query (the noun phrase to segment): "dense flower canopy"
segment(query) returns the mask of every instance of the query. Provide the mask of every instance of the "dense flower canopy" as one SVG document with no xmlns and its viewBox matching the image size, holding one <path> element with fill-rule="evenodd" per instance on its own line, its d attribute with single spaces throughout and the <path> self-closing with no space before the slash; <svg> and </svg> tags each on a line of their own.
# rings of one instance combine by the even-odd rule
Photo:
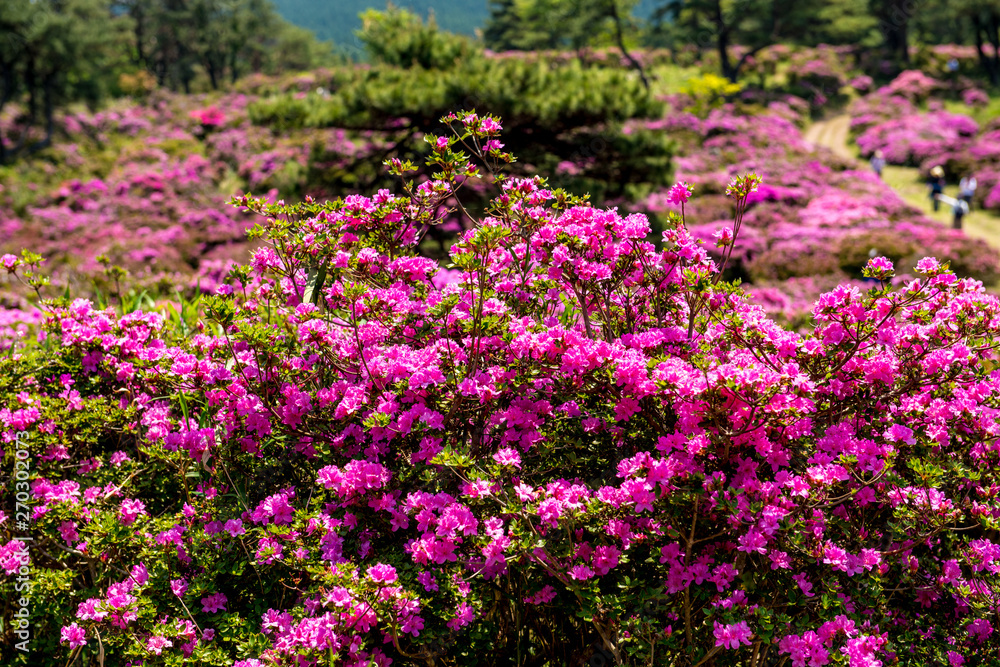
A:
<svg viewBox="0 0 1000 667">
<path fill-rule="evenodd" d="M 150 664 L 174 664 L 182 655 L 201 664 L 372 664 L 573 663 L 602 651 L 619 664 L 762 664 L 771 659 L 818 667 L 841 659 L 850 665 L 921 664 L 995 654 L 999 499 L 1000 371 L 995 369 L 1000 303 L 975 280 L 959 278 L 930 257 L 917 263 L 913 280 L 893 289 L 894 264 L 878 256 L 865 266 L 868 287 L 840 286 L 814 304 L 812 329 L 802 334 L 779 327 L 722 275 L 760 182 L 756 175 L 737 176 L 726 187 L 737 217 L 719 243 L 719 266 L 676 214 L 658 239 L 645 216 L 595 208 L 537 178 L 505 178 L 499 121 L 466 113 L 444 119 L 450 134 L 428 138 L 435 177 L 392 192 L 290 206 L 243 197 L 237 203 L 265 216 L 252 235 L 268 241 L 205 302 L 206 318 L 189 321 L 153 311 L 114 312 L 81 299 L 47 301 L 37 337 L 14 344 L 2 362 L 4 461 L 30 451 L 30 502 L 37 550 L 14 538 L 0 545 L 5 592 L 30 557 L 38 635 L 52 638 L 43 653 L 65 659 L 84 650 Z M 414 253 L 419 240 L 454 207 L 470 226 L 451 249 L 448 268 Z M 481 215 L 460 208 L 462 189 L 478 177 L 499 188 Z M 29 280 L 39 258 L 27 254 L 6 269 Z M 413 166 L 396 160 L 388 168 L 403 179 Z M 679 184 L 669 196 L 685 204 L 690 191 Z M 22 519 L 3 513 L 5 529 Z"/>
</svg>

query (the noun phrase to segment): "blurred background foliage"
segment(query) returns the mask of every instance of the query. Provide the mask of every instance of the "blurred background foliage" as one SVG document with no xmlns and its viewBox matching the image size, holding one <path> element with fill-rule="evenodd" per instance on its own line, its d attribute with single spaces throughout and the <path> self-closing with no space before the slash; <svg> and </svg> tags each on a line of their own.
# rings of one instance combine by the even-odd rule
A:
<svg viewBox="0 0 1000 667">
<path fill-rule="evenodd" d="M 95 106 L 110 97 L 142 94 L 156 87 L 189 93 L 230 87 L 243 76 L 351 66 L 350 62 L 372 62 L 373 72 L 335 73 L 344 83 L 322 111 L 316 104 L 273 103 L 269 112 L 293 123 L 368 122 L 359 116 L 378 117 L 389 104 L 402 103 L 402 113 L 431 117 L 469 98 L 497 104 L 496 113 L 537 115 L 544 125 L 574 125 L 607 115 L 608 120 L 646 114 L 650 104 L 621 73 L 594 70 L 624 63 L 648 89 L 648 49 L 667 48 L 672 65 L 714 62 L 720 75 L 734 82 L 746 75 L 758 53 L 772 45 L 849 44 L 868 51 L 874 74 L 891 75 L 911 64 L 913 45 L 949 43 L 976 45 L 981 72 L 995 85 L 1000 81 L 1000 1 L 982 0 L 824 0 L 806 3 L 786 0 L 518 0 L 409 2 L 401 7 L 376 8 L 376 3 L 269 0 L 6 0 L 0 4 L 0 114 L 8 102 L 23 101 L 29 122 L 45 129 L 41 140 L 31 145 L 4 147 L 0 161 L 23 151 L 33 151 L 52 143 L 54 110 L 77 101 Z M 579 62 L 545 74 L 535 62 L 526 65 L 482 58 L 484 53 L 556 51 L 575 55 Z M 622 63 L 593 55 L 599 49 L 618 50 Z M 408 92 L 402 80 L 416 76 L 421 83 Z M 539 108 L 541 89 L 557 99 Z M 320 42 L 316 33 L 335 38 L 335 42 Z"/>
<path fill-rule="evenodd" d="M 304 70 L 337 62 L 330 45 L 318 42 L 312 32 L 283 20 L 268 0 L 5 0 L 0 3 L 0 114 L 8 103 L 22 101 L 27 123 L 45 128 L 44 138 L 31 144 L 0 147 L 0 163 L 23 151 L 32 152 L 50 145 L 55 131 L 54 118 L 56 110 L 76 101 L 95 107 L 109 97 L 138 94 L 160 87 L 187 92 L 221 88 L 248 74 Z"/>
<path fill-rule="evenodd" d="M 466 108 L 502 117 L 506 149 L 516 155 L 515 175 L 547 174 L 552 186 L 589 194 L 595 204 L 649 212 L 658 229 L 668 221 L 657 199 L 700 148 L 723 168 L 740 154 L 716 116 L 777 115 L 800 127 L 916 67 L 946 82 L 952 52 L 961 60 L 961 89 L 981 87 L 987 104 L 974 113 L 994 117 L 997 105 L 987 96 L 1000 78 L 1000 1 L 821 0 L 805 3 L 788 0 L 506 0 L 402 3 L 241 0 L 0 0 L 0 231 L 11 243 L 39 230 L 51 236 L 74 219 L 126 221 L 137 230 L 164 228 L 159 258 L 125 243 L 118 255 L 133 257 L 134 264 L 201 271 L 243 236 L 242 221 L 212 215 L 233 193 L 251 191 L 279 198 L 333 198 L 392 185 L 381 165 L 392 157 L 424 165 L 427 134 L 439 133 L 442 115 Z M 744 277 L 778 277 L 787 261 L 759 255 Z M 728 216 L 727 203 L 712 211 L 710 192 L 694 215 L 702 223 Z M 470 185 L 465 204 L 473 211 L 488 198 L 488 185 Z M 821 267 L 853 266 L 863 258 L 825 253 Z M 430 239 L 428 254 L 443 258 L 452 229 Z M 336 31 L 322 29 L 337 11 L 339 17 Z M 186 176 L 154 179 L 170 170 Z M 164 220 L 151 224 L 153 206 Z M 946 103 L 959 104 L 956 91 Z"/>
</svg>

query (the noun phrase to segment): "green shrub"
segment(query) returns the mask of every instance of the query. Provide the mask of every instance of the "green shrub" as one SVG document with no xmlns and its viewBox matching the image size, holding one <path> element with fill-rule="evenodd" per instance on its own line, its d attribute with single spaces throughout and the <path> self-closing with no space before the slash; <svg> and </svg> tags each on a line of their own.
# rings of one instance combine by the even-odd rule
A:
<svg viewBox="0 0 1000 667">
<path fill-rule="evenodd" d="M 897 265 L 905 258 L 909 258 L 917 251 L 914 245 L 907 237 L 888 231 L 872 231 L 844 238 L 836 252 L 839 266 L 845 273 L 855 278 L 861 278 L 863 270 L 872 256 L 884 256 Z"/>
<path fill-rule="evenodd" d="M 432 13 L 426 23 L 417 15 L 407 10 L 390 6 L 384 11 L 370 9 L 361 14 L 362 28 L 356 33 L 373 59 L 378 62 L 400 67 L 421 67 L 427 69 L 444 69 L 452 66 L 459 60 L 479 53 L 480 49 L 466 37 L 438 29 Z"/>
</svg>

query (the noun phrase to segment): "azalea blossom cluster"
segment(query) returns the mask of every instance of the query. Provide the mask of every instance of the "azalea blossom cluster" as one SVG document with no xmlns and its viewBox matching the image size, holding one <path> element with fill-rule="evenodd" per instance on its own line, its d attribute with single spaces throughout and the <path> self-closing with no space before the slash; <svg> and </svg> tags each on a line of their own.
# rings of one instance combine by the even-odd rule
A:
<svg viewBox="0 0 1000 667">
<path fill-rule="evenodd" d="M 122 314 L 81 299 L 44 302 L 45 321 L 37 336 L 19 338 L 0 363 L 5 388 L 0 413 L 3 459 L 11 464 L 15 439 L 29 442 L 38 470 L 31 483 L 35 617 L 44 655 L 70 662 L 84 653 L 146 664 L 347 665 L 431 664 L 532 655 L 567 664 L 601 650 L 617 664 L 673 663 L 847 665 L 921 664 L 996 654 L 999 544 L 1000 372 L 996 367 L 1000 303 L 975 280 L 958 278 L 932 258 L 917 262 L 912 279 L 895 289 L 893 262 L 877 256 L 864 268 L 872 288 L 838 286 L 815 302 L 813 329 L 800 334 L 777 325 L 722 273 L 679 215 L 654 239 L 646 215 L 596 208 L 538 178 L 508 178 L 498 119 L 464 112 L 447 116 L 442 137 L 428 137 L 436 178 L 418 183 L 406 180 L 414 165 L 389 160 L 402 189 L 288 206 L 242 196 L 235 202 L 265 216 L 252 235 L 268 241 L 205 304 L 201 326 L 184 333 L 157 311 Z M 469 228 L 450 249 L 450 269 L 415 254 L 421 238 L 442 219 L 442 205 L 469 216 Z M 499 188 L 488 209 L 474 216 L 461 206 L 464 185 L 484 175 Z M 733 239 L 761 183 L 753 174 L 734 177 L 727 188 L 737 214 Z M 5 531 L 0 542 L 6 593 L 18 547 Z M 669 196 L 690 206 L 688 186 L 678 183 Z M 14 264 L 18 273 L 31 268 L 30 255 Z M 0 531 L 11 530 L 12 516 L 2 513 Z"/>
</svg>

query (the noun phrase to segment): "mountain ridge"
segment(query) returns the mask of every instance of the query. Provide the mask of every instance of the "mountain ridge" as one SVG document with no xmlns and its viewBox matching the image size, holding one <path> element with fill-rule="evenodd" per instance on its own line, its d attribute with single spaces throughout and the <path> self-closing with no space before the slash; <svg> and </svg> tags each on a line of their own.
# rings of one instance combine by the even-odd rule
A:
<svg viewBox="0 0 1000 667">
<path fill-rule="evenodd" d="M 363 59 L 363 46 L 353 33 L 361 27 L 359 14 L 368 9 L 385 9 L 386 1 L 356 0 L 271 0 L 281 16 L 289 22 L 313 31 L 320 40 L 331 41 L 337 50 L 355 59 Z M 438 25 L 445 30 L 471 36 L 484 26 L 489 16 L 489 0 L 397 0 L 393 5 L 413 11 L 426 19 L 432 12 Z M 636 16 L 648 18 L 657 3 L 653 0 L 640 0 L 634 12 Z"/>
<path fill-rule="evenodd" d="M 385 9 L 386 3 L 369 0 L 337 0 L 333 2 L 318 2 L 314 0 L 272 0 L 277 11 L 289 22 L 314 31 L 319 39 L 332 41 L 337 50 L 357 59 L 362 56 L 363 46 L 353 33 L 362 26 L 358 15 L 369 8 Z M 471 35 L 484 25 L 489 15 L 488 0 L 404 0 L 392 4 L 410 10 L 425 18 L 432 12 L 438 25 L 448 31 Z"/>
</svg>

